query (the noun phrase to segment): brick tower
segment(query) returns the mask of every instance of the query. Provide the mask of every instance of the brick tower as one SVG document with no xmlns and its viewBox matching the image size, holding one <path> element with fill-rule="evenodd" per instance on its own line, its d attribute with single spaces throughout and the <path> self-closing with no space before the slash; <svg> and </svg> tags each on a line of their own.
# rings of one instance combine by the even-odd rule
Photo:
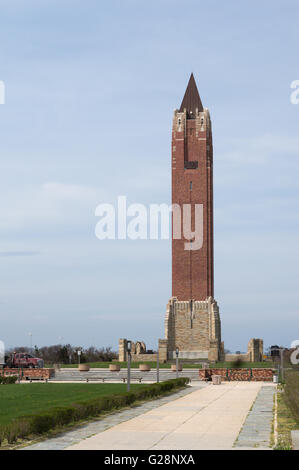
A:
<svg viewBox="0 0 299 470">
<path fill-rule="evenodd" d="M 186 204 L 191 208 L 191 230 L 195 231 L 195 207 L 201 208 L 201 244 L 196 244 L 192 238 L 185 237 L 182 229 L 180 236 L 175 235 L 173 222 L 172 251 L 172 297 L 167 306 L 165 321 L 165 334 L 168 358 L 173 358 L 175 349 L 179 348 L 181 358 L 207 358 L 211 360 L 218 360 L 221 355 L 221 329 L 219 311 L 214 295 L 213 262 L 213 151 L 211 122 L 208 109 L 203 108 L 193 74 L 192 73 L 180 109 L 174 112 L 172 135 L 172 203 L 180 207 L 183 221 L 183 212 Z"/>
</svg>

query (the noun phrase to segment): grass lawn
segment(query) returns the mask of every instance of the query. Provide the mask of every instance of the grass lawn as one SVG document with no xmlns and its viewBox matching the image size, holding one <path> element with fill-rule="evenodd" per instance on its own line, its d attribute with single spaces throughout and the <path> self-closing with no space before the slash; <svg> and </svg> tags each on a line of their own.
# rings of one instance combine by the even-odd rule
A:
<svg viewBox="0 0 299 470">
<path fill-rule="evenodd" d="M 299 370 L 287 370 L 285 376 L 285 384 L 279 386 L 279 389 L 277 395 L 277 421 L 278 443 L 276 449 L 279 450 L 291 450 L 292 446 L 291 431 L 299 429 Z"/>
<path fill-rule="evenodd" d="M 116 362 L 97 362 L 91 363 L 93 362 L 88 363 L 91 368 L 109 368 L 109 364 L 119 364 L 123 369 L 127 368 L 127 362 L 119 362 L 115 361 Z M 256 363 L 246 363 L 242 364 L 242 367 L 249 368 L 272 368 L 273 366 L 272 362 L 268 363 L 269 362 L 260 362 Z M 211 365 L 212 368 L 229 368 L 234 367 L 233 363 L 229 362 L 225 363 L 216 363 L 215 365 Z M 200 364 L 192 363 L 185 363 L 182 361 L 183 368 L 198 369 L 202 368 Z M 171 365 L 175 363 L 175 360 L 171 363 L 161 363 L 159 368 L 166 369 L 170 369 Z M 61 364 L 61 368 L 77 368 L 79 364 Z M 145 362 L 131 362 L 131 368 L 139 368 L 139 364 L 144 364 Z M 146 362 L 150 367 L 154 369 L 156 368 L 156 362 Z M 46 363 L 45 367 L 50 367 L 52 366 Z"/>
<path fill-rule="evenodd" d="M 7 424 L 15 418 L 26 415 L 47 410 L 51 408 L 69 405 L 90 399 L 105 395 L 118 394 L 126 392 L 126 384 L 61 384 L 33 383 L 31 384 L 0 385 L 0 425 Z M 133 384 L 130 389 L 142 388 L 146 387 L 146 385 Z"/>
<path fill-rule="evenodd" d="M 292 446 L 291 431 L 299 428 L 299 425 L 293 415 L 285 399 L 285 395 L 281 390 L 277 396 L 277 424 L 278 440 L 278 444 L 275 450 L 291 450 Z"/>
</svg>

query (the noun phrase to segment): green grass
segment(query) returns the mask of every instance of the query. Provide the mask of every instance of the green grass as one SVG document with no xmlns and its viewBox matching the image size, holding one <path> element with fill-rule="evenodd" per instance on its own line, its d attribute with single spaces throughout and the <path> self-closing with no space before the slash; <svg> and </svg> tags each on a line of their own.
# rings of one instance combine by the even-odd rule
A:
<svg viewBox="0 0 299 470">
<path fill-rule="evenodd" d="M 126 392 L 126 384 L 46 384 L 48 383 L 40 384 L 34 383 L 32 384 L 26 384 L 6 385 L 0 386 L 0 426 L 10 423 L 14 419 L 23 416 L 51 409 L 56 407 L 65 406 L 106 395 L 121 394 Z M 146 385 L 136 385 L 134 384 L 130 386 L 132 390 L 147 387 Z"/>
<path fill-rule="evenodd" d="M 293 414 L 294 418 L 299 422 L 299 370 L 294 370 L 292 371 L 287 371 L 285 374 L 285 400 Z"/>
<path fill-rule="evenodd" d="M 278 442 L 275 450 L 292 450 L 291 430 L 299 430 L 299 370 L 287 370 L 285 374 L 285 380 L 284 384 L 279 385 L 279 389 L 277 395 L 277 420 Z"/>
<path fill-rule="evenodd" d="M 123 369 L 127 368 L 127 362 L 122 362 L 114 361 L 112 362 L 93 362 L 88 363 L 91 368 L 109 368 L 109 364 L 119 364 Z M 265 362 L 260 362 L 256 363 L 246 363 L 242 364 L 242 367 L 249 368 L 272 368 L 274 364 Z M 235 366 L 232 362 L 220 362 L 215 364 L 211 365 L 212 368 L 230 368 Z M 190 369 L 201 369 L 201 364 L 192 363 L 181 361 L 183 368 Z M 131 365 L 132 368 L 139 368 L 139 365 L 144 363 L 149 364 L 151 368 L 155 369 L 157 364 L 154 362 L 132 362 Z M 175 361 L 165 363 L 160 363 L 160 368 L 165 369 L 170 369 L 171 365 L 175 363 Z M 61 364 L 61 368 L 78 368 L 78 364 Z M 53 367 L 48 364 L 44 367 Z"/>
<path fill-rule="evenodd" d="M 296 420 L 291 410 L 286 402 L 285 393 L 279 391 L 277 397 L 277 407 L 278 405 L 277 414 L 277 422 L 278 442 L 276 450 L 290 450 L 292 447 L 291 431 L 299 428 L 299 424 Z"/>
<path fill-rule="evenodd" d="M 2 419 L 0 425 L 0 442 L 1 448 L 11 449 L 23 444 L 25 440 L 38 438 L 42 435 L 53 435 L 77 424 L 100 418 L 115 410 L 130 407 L 149 400 L 153 400 L 161 396 L 170 394 L 187 386 L 189 380 L 185 378 L 181 378 L 148 385 L 133 385 L 131 392 L 126 392 L 126 385 L 104 384 L 99 385 L 87 384 L 46 384 L 2 385 L 0 389 L 2 395 L 0 398 Z M 15 403 L 20 404 L 15 407 Z"/>
</svg>

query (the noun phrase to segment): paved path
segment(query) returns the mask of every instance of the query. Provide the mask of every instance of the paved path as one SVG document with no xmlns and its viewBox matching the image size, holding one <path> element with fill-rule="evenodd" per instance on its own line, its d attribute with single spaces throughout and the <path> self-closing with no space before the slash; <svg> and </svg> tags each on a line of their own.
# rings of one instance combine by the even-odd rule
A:
<svg viewBox="0 0 299 470">
<path fill-rule="evenodd" d="M 255 448 L 264 447 L 264 448 L 269 446 L 272 427 L 273 415 L 274 397 L 275 387 L 264 386 L 261 389 L 252 408 L 249 413 L 244 424 L 241 432 L 236 443 L 236 448 L 243 447 L 251 447 Z"/>
<path fill-rule="evenodd" d="M 295 431 L 291 431 L 292 440 L 293 446 L 293 450 L 299 450 L 299 431 L 297 430 L 293 430 Z"/>
<path fill-rule="evenodd" d="M 116 425 L 106 430 L 69 447 L 68 450 L 92 450 L 96 449 L 113 450 L 133 449 L 154 450 L 213 450 L 222 449 L 227 450 L 232 449 L 250 409 L 264 384 L 259 382 L 229 382 L 219 386 L 209 385 L 204 388 L 193 387 L 193 392 L 127 421 Z M 267 387 L 274 387 L 270 383 Z"/>
<path fill-rule="evenodd" d="M 189 394 L 193 392 L 193 388 L 187 388 L 172 394 L 155 400 L 145 402 L 142 405 L 134 406 L 128 409 L 113 412 L 106 416 L 77 427 L 71 431 L 67 431 L 60 434 L 55 437 L 24 447 L 20 450 L 63 450 L 69 446 L 80 442 L 84 439 L 107 430 L 108 429 L 120 423 L 125 422 L 146 412 Z M 206 387 L 206 383 L 203 383 L 197 387 Z"/>
</svg>

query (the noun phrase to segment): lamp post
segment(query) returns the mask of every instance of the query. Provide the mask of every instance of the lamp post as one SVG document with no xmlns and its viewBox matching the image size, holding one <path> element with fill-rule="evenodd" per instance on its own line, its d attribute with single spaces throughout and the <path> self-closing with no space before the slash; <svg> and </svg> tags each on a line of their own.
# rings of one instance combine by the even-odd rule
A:
<svg viewBox="0 0 299 470">
<path fill-rule="evenodd" d="M 79 350 L 77 351 L 78 357 L 78 364 L 80 367 L 80 362 L 81 350 Z"/>
<path fill-rule="evenodd" d="M 129 340 L 128 342 L 127 340 L 127 390 L 129 393 L 130 389 L 130 372 L 131 366 L 131 343 L 133 343 Z"/>
<path fill-rule="evenodd" d="M 176 354 L 176 378 L 178 378 L 178 364 L 179 350 L 177 347 L 175 352 Z"/>
<path fill-rule="evenodd" d="M 157 352 L 157 383 L 159 383 L 159 349 Z"/>
</svg>

